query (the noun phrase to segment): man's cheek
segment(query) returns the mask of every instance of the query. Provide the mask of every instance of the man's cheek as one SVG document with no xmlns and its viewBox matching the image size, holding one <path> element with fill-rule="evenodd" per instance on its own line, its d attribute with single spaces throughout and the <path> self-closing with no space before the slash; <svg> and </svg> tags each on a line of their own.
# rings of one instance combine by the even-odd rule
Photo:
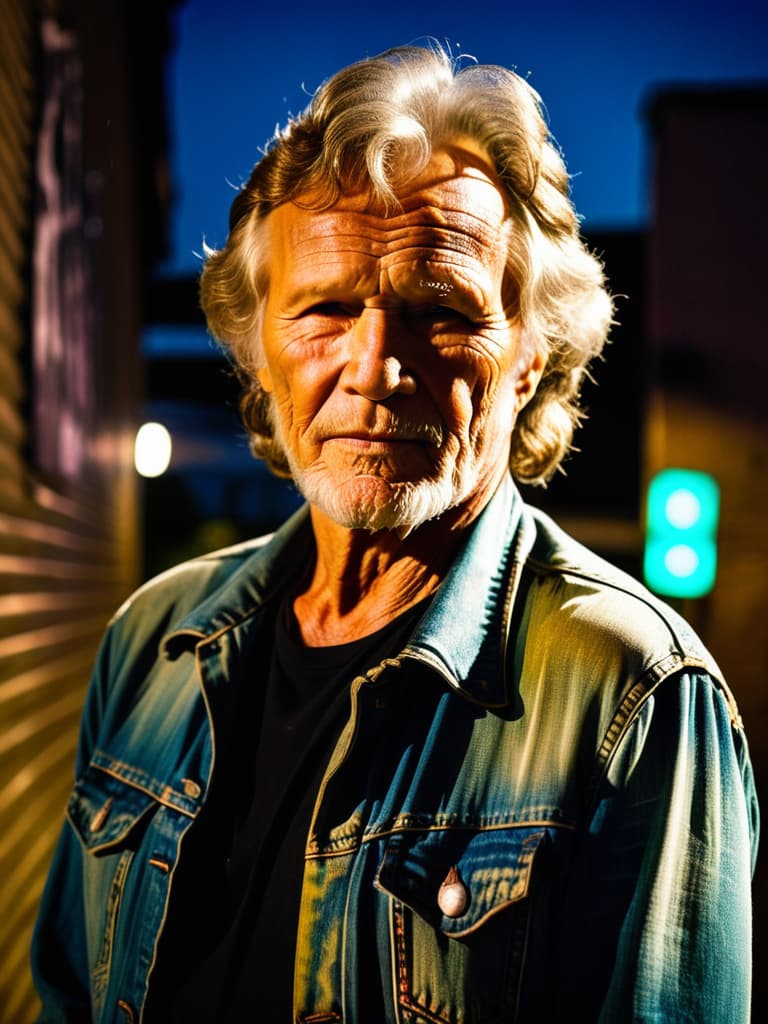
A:
<svg viewBox="0 0 768 1024">
<path fill-rule="evenodd" d="M 280 388 L 273 392 L 273 417 L 284 438 L 290 439 L 295 433 L 297 421 L 297 411 L 291 396 L 287 390 Z"/>
</svg>

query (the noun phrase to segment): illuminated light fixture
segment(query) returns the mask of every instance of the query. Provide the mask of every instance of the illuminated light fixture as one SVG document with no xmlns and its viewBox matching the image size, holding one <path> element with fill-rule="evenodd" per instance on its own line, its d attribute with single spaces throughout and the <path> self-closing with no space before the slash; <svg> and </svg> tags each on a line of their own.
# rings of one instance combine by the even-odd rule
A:
<svg viewBox="0 0 768 1024">
<path fill-rule="evenodd" d="M 167 469 L 170 463 L 172 451 L 172 441 L 170 433 L 165 426 L 156 422 L 145 422 L 137 431 L 134 447 L 134 460 L 137 473 L 143 477 L 152 478 L 161 476 Z"/>
<path fill-rule="evenodd" d="M 644 557 L 644 578 L 651 589 L 665 596 L 683 598 L 697 598 L 706 595 L 714 586 L 717 563 L 717 529 L 719 514 L 719 486 L 710 474 L 687 469 L 669 468 L 658 473 L 650 482 L 647 495 L 646 538 Z"/>
</svg>

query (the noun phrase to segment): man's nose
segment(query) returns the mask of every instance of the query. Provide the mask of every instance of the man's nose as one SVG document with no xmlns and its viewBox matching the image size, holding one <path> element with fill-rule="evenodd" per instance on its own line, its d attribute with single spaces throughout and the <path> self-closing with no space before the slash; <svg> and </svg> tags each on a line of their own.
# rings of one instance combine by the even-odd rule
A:
<svg viewBox="0 0 768 1024">
<path fill-rule="evenodd" d="M 395 394 L 413 394 L 416 389 L 416 382 L 412 374 L 403 365 L 401 348 L 402 338 L 398 323 L 399 316 L 396 310 L 365 307 L 348 336 L 348 346 L 347 360 L 341 375 L 340 382 L 344 390 L 361 395 L 372 401 L 381 401 Z"/>
</svg>

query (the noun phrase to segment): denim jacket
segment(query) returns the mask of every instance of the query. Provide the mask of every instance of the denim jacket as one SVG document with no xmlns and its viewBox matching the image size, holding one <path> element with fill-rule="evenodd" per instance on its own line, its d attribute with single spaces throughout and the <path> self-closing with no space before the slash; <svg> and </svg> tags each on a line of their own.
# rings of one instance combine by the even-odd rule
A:
<svg viewBox="0 0 768 1024">
<path fill-rule="evenodd" d="M 636 583 L 567 537 L 548 518 L 524 505 L 508 480 L 474 525 L 445 580 L 403 649 L 350 682 L 350 716 L 324 774 L 308 837 L 295 970 L 295 1021 L 316 1024 L 495 1024 L 502 1021 L 747 1022 L 750 990 L 750 887 L 757 833 L 757 809 L 747 748 L 738 711 L 714 661 L 681 618 Z M 45 1021 L 141 1021 L 179 859 L 209 790 L 235 685 L 258 684 L 259 651 L 270 650 L 261 625 L 265 610 L 312 557 L 312 536 L 305 508 L 271 537 L 186 563 L 143 587 L 116 615 L 104 638 L 84 711 L 74 785 L 33 940 L 33 968 Z M 382 981 L 373 994 L 358 983 L 361 962 Z"/>
</svg>

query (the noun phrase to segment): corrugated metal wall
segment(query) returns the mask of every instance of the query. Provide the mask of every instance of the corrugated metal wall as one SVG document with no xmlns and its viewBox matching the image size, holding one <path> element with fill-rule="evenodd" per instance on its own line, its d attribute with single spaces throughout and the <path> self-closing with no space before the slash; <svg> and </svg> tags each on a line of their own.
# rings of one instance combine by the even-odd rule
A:
<svg viewBox="0 0 768 1024">
<path fill-rule="evenodd" d="M 40 24 L 26 0 L 4 0 L 0 6 L 0 394 L 0 1022 L 22 1024 L 35 1018 L 36 1004 L 28 969 L 29 938 L 44 878 L 69 791 L 78 719 L 95 649 L 109 615 L 134 584 L 137 559 L 136 528 L 136 487 L 130 467 L 130 437 L 124 412 L 135 400 L 131 372 L 125 373 L 115 402 L 115 377 L 121 377 L 121 343 L 110 336 L 109 359 L 98 328 L 91 335 L 94 396 L 87 431 L 81 436 L 78 471 L 56 475 L 39 455 L 34 402 L 44 393 L 32 348 L 36 330 L 52 327 L 47 320 L 35 326 L 35 281 L 42 280 L 33 265 L 36 229 L 35 173 L 41 128 Z M 77 316 L 89 309 L 92 326 L 109 321 L 93 278 L 88 290 L 77 295 Z M 76 224 L 70 241 L 86 236 L 98 259 L 99 240 L 93 224 Z M 111 377 L 108 389 L 100 392 L 100 375 Z M 67 249 L 58 271 L 65 272 L 70 253 Z M 136 363 L 135 352 L 125 354 L 129 366 Z"/>
</svg>

